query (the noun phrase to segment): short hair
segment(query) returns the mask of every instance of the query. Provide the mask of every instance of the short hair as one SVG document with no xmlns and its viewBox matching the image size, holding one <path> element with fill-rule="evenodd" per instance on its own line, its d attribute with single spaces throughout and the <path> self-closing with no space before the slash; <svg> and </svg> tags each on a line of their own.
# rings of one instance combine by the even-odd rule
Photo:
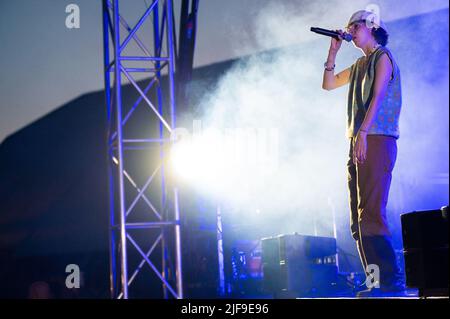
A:
<svg viewBox="0 0 450 319">
<path fill-rule="evenodd" d="M 373 28 L 371 32 L 377 43 L 383 46 L 386 46 L 388 42 L 389 37 L 388 33 L 382 28 L 381 27 L 377 28 Z"/>
</svg>

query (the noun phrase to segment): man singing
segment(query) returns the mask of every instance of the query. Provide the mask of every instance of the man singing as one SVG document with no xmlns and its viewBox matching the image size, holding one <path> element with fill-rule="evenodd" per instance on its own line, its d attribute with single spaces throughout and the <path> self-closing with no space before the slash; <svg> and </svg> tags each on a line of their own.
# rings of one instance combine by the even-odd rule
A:
<svg viewBox="0 0 450 319">
<path fill-rule="evenodd" d="M 347 134 L 350 140 L 349 160 L 347 165 L 348 171 L 348 179 L 351 233 L 356 243 L 363 267 L 367 271 L 367 265 L 375 264 L 379 267 L 380 273 L 379 289 L 375 288 L 365 292 L 366 295 L 379 296 L 397 295 L 404 292 L 404 281 L 396 260 L 396 256 L 391 241 L 391 233 L 388 226 L 386 210 L 393 169 L 396 161 L 397 151 L 396 141 L 399 137 L 399 119 L 402 101 L 400 71 L 390 51 L 387 47 L 388 35 L 385 25 L 371 12 L 362 10 L 353 14 L 348 23 L 346 31 L 351 34 L 354 45 L 365 54 L 350 67 L 336 75 L 334 73 L 336 56 L 342 44 L 342 39 L 332 38 L 323 78 L 323 89 L 330 91 L 349 83 Z"/>
</svg>

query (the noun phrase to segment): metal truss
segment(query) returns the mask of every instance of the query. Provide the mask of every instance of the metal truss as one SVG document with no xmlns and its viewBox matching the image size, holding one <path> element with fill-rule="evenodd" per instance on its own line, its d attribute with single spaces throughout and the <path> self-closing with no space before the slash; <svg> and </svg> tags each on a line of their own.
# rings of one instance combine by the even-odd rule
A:
<svg viewBox="0 0 450 319">
<path fill-rule="evenodd" d="M 172 0 L 153 0 L 133 28 L 120 14 L 119 0 L 103 0 L 104 69 L 108 125 L 108 155 L 110 207 L 110 289 L 112 298 L 133 298 L 133 283 L 140 279 L 140 274 L 146 265 L 150 267 L 150 272 L 159 278 L 164 298 L 183 298 L 180 222 L 177 187 L 166 177 L 166 149 L 172 144 L 171 136 L 176 124 L 175 84 L 174 79 L 176 52 L 175 43 L 173 5 Z M 137 109 L 147 106 L 159 127 L 159 132 L 153 136 L 145 136 L 141 138 L 128 138 L 126 128 Z M 157 149 L 159 162 L 147 162 L 155 167 L 144 183 L 138 184 L 143 174 L 133 172 L 133 163 L 129 163 L 127 154 L 131 152 L 135 153 L 150 148 Z M 128 80 L 138 97 L 134 104 L 129 104 L 122 93 L 122 79 Z M 145 21 L 152 24 L 153 34 L 150 45 L 139 38 L 137 31 L 142 29 Z M 148 75 L 149 82 L 144 89 L 133 77 L 132 73 L 143 73 Z M 145 237 L 151 243 L 145 247 L 135 234 L 138 229 L 146 230 Z M 142 53 L 138 55 L 125 55 L 126 49 L 134 42 Z M 148 195 L 150 186 L 155 183 L 160 192 Z M 143 214 L 149 218 L 136 221 L 136 211 L 140 210 L 138 215 L 141 219 L 143 207 L 148 211 Z M 155 262 L 153 257 L 159 246 L 161 250 L 161 259 Z M 168 85 L 161 85 L 162 72 L 167 75 Z M 132 254 L 140 261 L 131 266 L 130 259 Z M 159 288 L 148 284 L 149 289 Z M 135 63 L 132 68 L 127 63 Z"/>
</svg>

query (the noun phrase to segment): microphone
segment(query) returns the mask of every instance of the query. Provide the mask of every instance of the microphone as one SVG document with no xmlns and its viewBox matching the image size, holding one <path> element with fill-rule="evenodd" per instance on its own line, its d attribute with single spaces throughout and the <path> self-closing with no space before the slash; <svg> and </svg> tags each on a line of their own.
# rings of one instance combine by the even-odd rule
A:
<svg viewBox="0 0 450 319">
<path fill-rule="evenodd" d="M 323 35 L 331 37 L 338 39 L 341 38 L 346 41 L 349 42 L 352 40 L 352 35 L 348 33 L 343 33 L 342 35 L 335 31 L 319 28 L 315 27 L 311 27 L 310 31 Z"/>
</svg>

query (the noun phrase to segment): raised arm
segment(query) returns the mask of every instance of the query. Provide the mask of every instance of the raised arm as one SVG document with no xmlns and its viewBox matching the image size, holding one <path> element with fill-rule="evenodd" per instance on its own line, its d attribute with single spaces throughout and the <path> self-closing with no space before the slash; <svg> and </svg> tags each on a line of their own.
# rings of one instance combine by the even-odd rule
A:
<svg viewBox="0 0 450 319">
<path fill-rule="evenodd" d="M 340 87 L 349 83 L 351 68 L 349 67 L 336 75 L 334 74 L 334 70 L 332 71 L 327 71 L 325 68 L 324 72 L 322 88 L 326 90 L 332 90 Z"/>
<path fill-rule="evenodd" d="M 331 41 L 328 57 L 326 62 L 326 66 L 324 70 L 322 88 L 326 90 L 332 90 L 340 87 L 344 85 L 349 83 L 351 69 L 349 67 L 336 75 L 334 74 L 336 55 L 340 48 L 342 43 L 342 39 L 338 39 L 332 38 Z M 342 32 L 340 29 L 338 32 Z"/>
</svg>

